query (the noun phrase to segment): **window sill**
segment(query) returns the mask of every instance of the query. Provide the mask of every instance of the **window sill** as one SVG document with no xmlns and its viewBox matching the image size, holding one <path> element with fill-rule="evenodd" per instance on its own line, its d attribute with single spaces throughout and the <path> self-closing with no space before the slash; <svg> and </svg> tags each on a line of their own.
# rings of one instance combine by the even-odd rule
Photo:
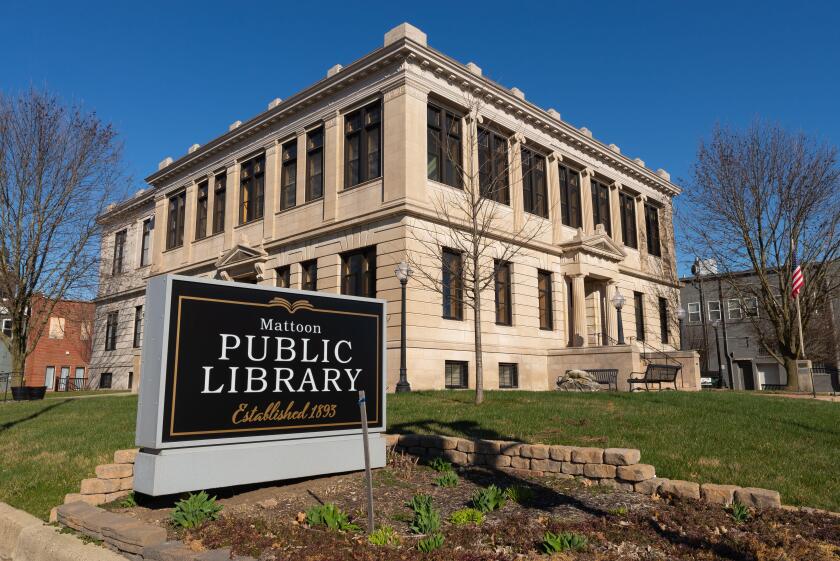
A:
<svg viewBox="0 0 840 561">
<path fill-rule="evenodd" d="M 495 322 L 495 325 L 505 327 L 513 327 L 513 324 L 511 323 L 507 323 Z"/>
<path fill-rule="evenodd" d="M 173 252 L 177 250 L 181 249 L 185 246 L 182 244 L 180 245 L 174 246 L 166 249 L 161 253 L 166 253 Z"/>
<path fill-rule="evenodd" d="M 350 186 L 346 186 L 338 192 L 340 194 L 359 189 L 382 181 L 382 175 L 378 176 L 378 177 L 366 180 L 357 184 Z"/>
<path fill-rule="evenodd" d="M 464 191 L 463 185 L 459 186 L 451 185 L 441 181 L 433 179 L 427 177 L 427 181 L 431 182 L 432 184 L 453 189 L 460 191 Z"/>
<path fill-rule="evenodd" d="M 250 221 L 239 224 L 234 227 L 234 230 L 239 229 L 246 227 L 251 226 L 263 220 L 265 218 L 261 217 L 260 218 L 256 218 L 251 220 Z"/>
<path fill-rule="evenodd" d="M 299 205 L 297 204 L 293 206 L 286 208 L 278 210 L 275 215 L 285 214 L 291 212 L 295 210 L 301 209 L 316 203 L 323 202 L 325 197 L 320 197 L 320 198 L 307 201 Z"/>
<path fill-rule="evenodd" d="M 205 241 L 218 236 L 223 233 L 222 231 L 207 235 L 203 237 L 194 239 L 192 243 L 197 243 Z"/>
<path fill-rule="evenodd" d="M 463 318 L 449 317 L 445 316 L 441 316 L 441 318 L 445 320 L 456 321 L 464 321 Z"/>
</svg>

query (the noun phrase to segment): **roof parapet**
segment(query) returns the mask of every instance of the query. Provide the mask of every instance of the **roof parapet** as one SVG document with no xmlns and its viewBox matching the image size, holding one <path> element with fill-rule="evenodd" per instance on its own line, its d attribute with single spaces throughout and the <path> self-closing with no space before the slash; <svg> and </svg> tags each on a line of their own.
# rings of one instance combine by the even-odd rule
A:
<svg viewBox="0 0 840 561">
<path fill-rule="evenodd" d="M 343 66 L 340 64 L 335 64 L 334 66 L 330 67 L 327 71 L 327 76 L 328 78 L 333 76 L 337 74 L 342 70 Z"/>
<path fill-rule="evenodd" d="M 191 154 L 200 148 L 200 144 L 194 143 L 188 149 L 188 154 Z"/>
<path fill-rule="evenodd" d="M 174 160 L 173 159 L 173 158 L 168 156 L 162 160 L 158 165 L 158 169 L 159 171 L 167 167 L 172 164 Z"/>
<path fill-rule="evenodd" d="M 384 46 L 386 47 L 394 43 L 403 39 L 409 39 L 423 46 L 427 46 L 427 34 L 416 27 L 406 22 L 404 22 L 387 32 L 384 36 Z"/>
<path fill-rule="evenodd" d="M 278 97 L 274 99 L 268 103 L 267 109 L 270 110 L 278 106 L 282 103 L 282 99 Z"/>
</svg>

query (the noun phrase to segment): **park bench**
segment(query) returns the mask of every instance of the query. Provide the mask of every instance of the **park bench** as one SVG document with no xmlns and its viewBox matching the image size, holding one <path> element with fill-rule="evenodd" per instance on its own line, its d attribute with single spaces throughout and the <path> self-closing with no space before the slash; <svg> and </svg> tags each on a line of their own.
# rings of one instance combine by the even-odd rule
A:
<svg viewBox="0 0 840 561">
<path fill-rule="evenodd" d="M 663 383 L 672 383 L 675 391 L 677 389 L 676 384 L 676 378 L 681 369 L 681 365 L 653 364 L 649 364 L 644 372 L 633 372 L 628 380 L 632 392 L 635 384 L 644 384 L 645 391 L 649 391 L 651 385 L 656 384 L 660 391 Z M 642 375 L 642 378 L 632 376 L 637 374 Z"/>
<path fill-rule="evenodd" d="M 617 383 L 618 369 L 585 369 L 586 372 L 592 375 L 597 382 L 602 385 L 606 385 L 608 390 L 613 390 L 617 391 Z"/>
</svg>

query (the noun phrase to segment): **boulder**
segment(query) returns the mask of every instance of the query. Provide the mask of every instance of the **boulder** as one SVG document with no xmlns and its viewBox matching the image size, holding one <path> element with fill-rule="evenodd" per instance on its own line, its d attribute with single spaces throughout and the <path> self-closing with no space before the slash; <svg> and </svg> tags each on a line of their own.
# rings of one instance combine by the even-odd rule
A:
<svg viewBox="0 0 840 561">
<path fill-rule="evenodd" d="M 601 385 L 595 380 L 593 375 L 583 370 L 568 370 L 561 379 L 557 381 L 557 391 L 584 392 L 592 392 L 601 390 Z"/>
</svg>

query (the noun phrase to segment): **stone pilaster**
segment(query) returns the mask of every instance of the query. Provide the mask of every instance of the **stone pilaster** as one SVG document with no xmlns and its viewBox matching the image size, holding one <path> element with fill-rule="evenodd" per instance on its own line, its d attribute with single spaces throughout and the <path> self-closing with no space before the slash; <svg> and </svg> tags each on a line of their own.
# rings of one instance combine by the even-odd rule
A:
<svg viewBox="0 0 840 561">
<path fill-rule="evenodd" d="M 215 199 L 214 195 L 215 189 L 215 175 L 212 173 L 208 173 L 203 180 L 207 182 L 208 186 L 207 199 L 207 209 L 206 232 L 206 237 L 213 235 L 213 222 Z"/>
<path fill-rule="evenodd" d="M 240 166 L 238 162 L 235 162 L 227 168 L 226 191 L 226 195 L 225 199 L 226 203 L 224 234 L 224 251 L 233 247 L 234 234 L 233 230 L 239 223 L 240 207 L 239 209 L 240 172 L 239 174 Z"/>
<path fill-rule="evenodd" d="M 279 179 L 280 160 L 280 147 L 275 140 L 266 150 L 265 155 L 264 194 L 263 240 L 266 242 L 273 240 L 275 236 L 275 215 L 278 206 L 280 182 Z"/>
<path fill-rule="evenodd" d="M 559 243 L 563 241 L 563 236 L 562 213 L 560 196 L 559 175 L 559 163 L 563 159 L 561 154 L 557 152 L 553 152 L 548 158 L 548 181 L 547 185 L 548 189 L 549 215 L 552 226 L 552 243 Z"/>
<path fill-rule="evenodd" d="M 509 139 L 509 166 L 510 196 L 511 206 L 513 213 L 513 227 L 514 231 L 520 231 L 525 223 L 523 192 L 523 175 L 521 154 L 522 142 L 521 134 L 516 134 Z"/>
<path fill-rule="evenodd" d="M 604 307 L 605 305 L 605 313 L 607 334 L 610 339 L 604 343 L 610 345 L 617 341 L 617 311 L 612 303 L 612 300 L 616 292 L 617 288 L 616 282 L 613 280 L 609 280 L 606 286 Z"/>
<path fill-rule="evenodd" d="M 585 168 L 580 172 L 581 188 L 581 207 L 583 231 L 587 234 L 594 232 L 594 223 L 592 203 L 591 179 L 593 172 L 591 168 Z"/>
<path fill-rule="evenodd" d="M 426 130 L 428 91 L 410 81 L 406 81 L 383 91 L 383 147 L 389 147 L 383 150 L 383 201 L 387 202 L 404 198 L 420 202 L 426 201 L 426 159 L 427 155 Z"/>
<path fill-rule="evenodd" d="M 333 115 L 324 120 L 324 188 L 323 221 L 328 222 L 336 219 L 337 203 L 337 193 L 343 186 L 343 145 L 342 128 L 343 119 L 337 110 Z"/>
<path fill-rule="evenodd" d="M 197 199 L 197 183 L 194 181 L 186 186 L 185 213 L 185 220 L 183 238 L 182 265 L 186 265 L 191 262 L 193 241 L 195 240 L 196 219 Z"/>
<path fill-rule="evenodd" d="M 302 130 L 297 132 L 297 154 L 296 177 L 296 205 L 299 206 L 306 203 L 306 189 L 307 169 L 306 132 Z"/>
<path fill-rule="evenodd" d="M 614 182 L 610 187 L 610 212 L 612 235 L 612 240 L 619 242 L 623 242 L 623 234 L 621 228 L 620 205 L 619 195 L 621 187 L 620 182 Z"/>
<path fill-rule="evenodd" d="M 586 306 L 585 291 L 585 278 L 583 274 L 572 275 L 572 300 L 573 308 L 572 312 L 573 316 L 573 346 L 587 346 Z"/>
</svg>

